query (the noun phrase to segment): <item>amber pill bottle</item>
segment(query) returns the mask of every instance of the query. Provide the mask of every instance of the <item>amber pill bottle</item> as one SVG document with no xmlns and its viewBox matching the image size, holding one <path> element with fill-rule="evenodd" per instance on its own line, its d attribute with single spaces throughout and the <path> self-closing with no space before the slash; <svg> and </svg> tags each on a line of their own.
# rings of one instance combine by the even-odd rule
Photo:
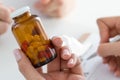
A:
<svg viewBox="0 0 120 80">
<path fill-rule="evenodd" d="M 24 53 L 29 59 L 34 67 L 37 68 L 42 66 L 50 62 L 55 59 L 57 55 L 53 46 L 50 39 L 47 36 L 44 29 L 40 19 L 37 15 L 32 15 L 30 11 L 30 8 L 28 7 L 24 7 L 22 8 L 17 10 L 11 14 L 11 18 L 12 18 L 14 22 L 12 26 L 12 31 L 21 49 Z"/>
</svg>

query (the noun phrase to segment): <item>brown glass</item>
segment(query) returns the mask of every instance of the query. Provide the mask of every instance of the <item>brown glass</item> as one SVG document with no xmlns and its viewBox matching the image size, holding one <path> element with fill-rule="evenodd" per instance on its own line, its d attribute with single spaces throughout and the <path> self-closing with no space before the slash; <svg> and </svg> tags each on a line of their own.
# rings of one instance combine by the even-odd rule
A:
<svg viewBox="0 0 120 80">
<path fill-rule="evenodd" d="M 54 48 L 50 40 L 47 36 L 44 30 L 40 21 L 39 17 L 38 17 L 35 15 L 31 15 L 31 13 L 29 12 L 28 12 L 24 13 L 24 14 L 14 18 L 13 17 L 14 23 L 12 27 L 12 31 L 18 43 L 22 50 L 27 56 L 28 57 L 35 68 L 40 67 L 46 64 L 56 58 L 56 56 L 57 56 Z"/>
</svg>

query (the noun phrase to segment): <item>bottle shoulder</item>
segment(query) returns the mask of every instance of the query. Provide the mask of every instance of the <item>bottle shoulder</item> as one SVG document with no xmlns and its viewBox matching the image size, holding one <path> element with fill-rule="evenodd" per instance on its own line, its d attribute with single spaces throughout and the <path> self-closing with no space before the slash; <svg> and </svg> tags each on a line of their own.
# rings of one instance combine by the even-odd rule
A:
<svg viewBox="0 0 120 80">
<path fill-rule="evenodd" d="M 40 16 L 34 15 L 32 15 L 32 19 L 36 21 L 41 21 L 39 17 Z"/>
</svg>

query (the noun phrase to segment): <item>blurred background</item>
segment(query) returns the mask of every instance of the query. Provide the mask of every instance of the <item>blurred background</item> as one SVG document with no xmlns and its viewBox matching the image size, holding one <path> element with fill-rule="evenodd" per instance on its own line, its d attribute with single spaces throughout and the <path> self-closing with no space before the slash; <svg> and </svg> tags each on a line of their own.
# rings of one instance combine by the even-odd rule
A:
<svg viewBox="0 0 120 80">
<path fill-rule="evenodd" d="M 120 14 L 120 9 L 119 0 L 76 0 L 76 3 L 75 8 L 71 13 L 66 16 L 62 18 L 48 18 L 40 14 L 33 6 L 34 2 L 38 0 L 1 0 L 1 2 L 8 6 L 12 6 L 16 9 L 20 8 L 24 6 L 30 6 L 31 10 L 31 11 L 33 14 L 37 14 L 41 19 L 47 33 L 49 37 L 53 36 L 54 35 L 66 35 L 74 37 L 77 39 L 84 33 L 93 33 L 98 34 L 98 28 L 96 23 L 96 19 L 101 17 L 114 16 L 119 16 Z M 8 30 L 4 35 L 0 36 L 0 80 L 24 80 L 24 77 L 19 73 L 17 65 L 15 59 L 13 55 L 13 50 L 16 48 L 18 48 L 18 46 L 15 39 L 14 38 L 11 31 L 11 25 Z"/>
</svg>

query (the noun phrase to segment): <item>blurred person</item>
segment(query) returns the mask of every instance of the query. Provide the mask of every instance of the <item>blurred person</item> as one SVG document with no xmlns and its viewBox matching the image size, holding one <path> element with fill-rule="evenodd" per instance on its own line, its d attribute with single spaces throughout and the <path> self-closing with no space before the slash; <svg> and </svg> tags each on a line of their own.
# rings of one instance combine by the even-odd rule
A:
<svg viewBox="0 0 120 80">
<path fill-rule="evenodd" d="M 75 3 L 75 0 L 38 0 L 35 4 L 35 8 L 39 11 L 41 11 L 39 12 L 47 16 L 52 17 L 62 17 L 69 13 L 70 12 L 71 12 L 74 7 Z"/>
</svg>

